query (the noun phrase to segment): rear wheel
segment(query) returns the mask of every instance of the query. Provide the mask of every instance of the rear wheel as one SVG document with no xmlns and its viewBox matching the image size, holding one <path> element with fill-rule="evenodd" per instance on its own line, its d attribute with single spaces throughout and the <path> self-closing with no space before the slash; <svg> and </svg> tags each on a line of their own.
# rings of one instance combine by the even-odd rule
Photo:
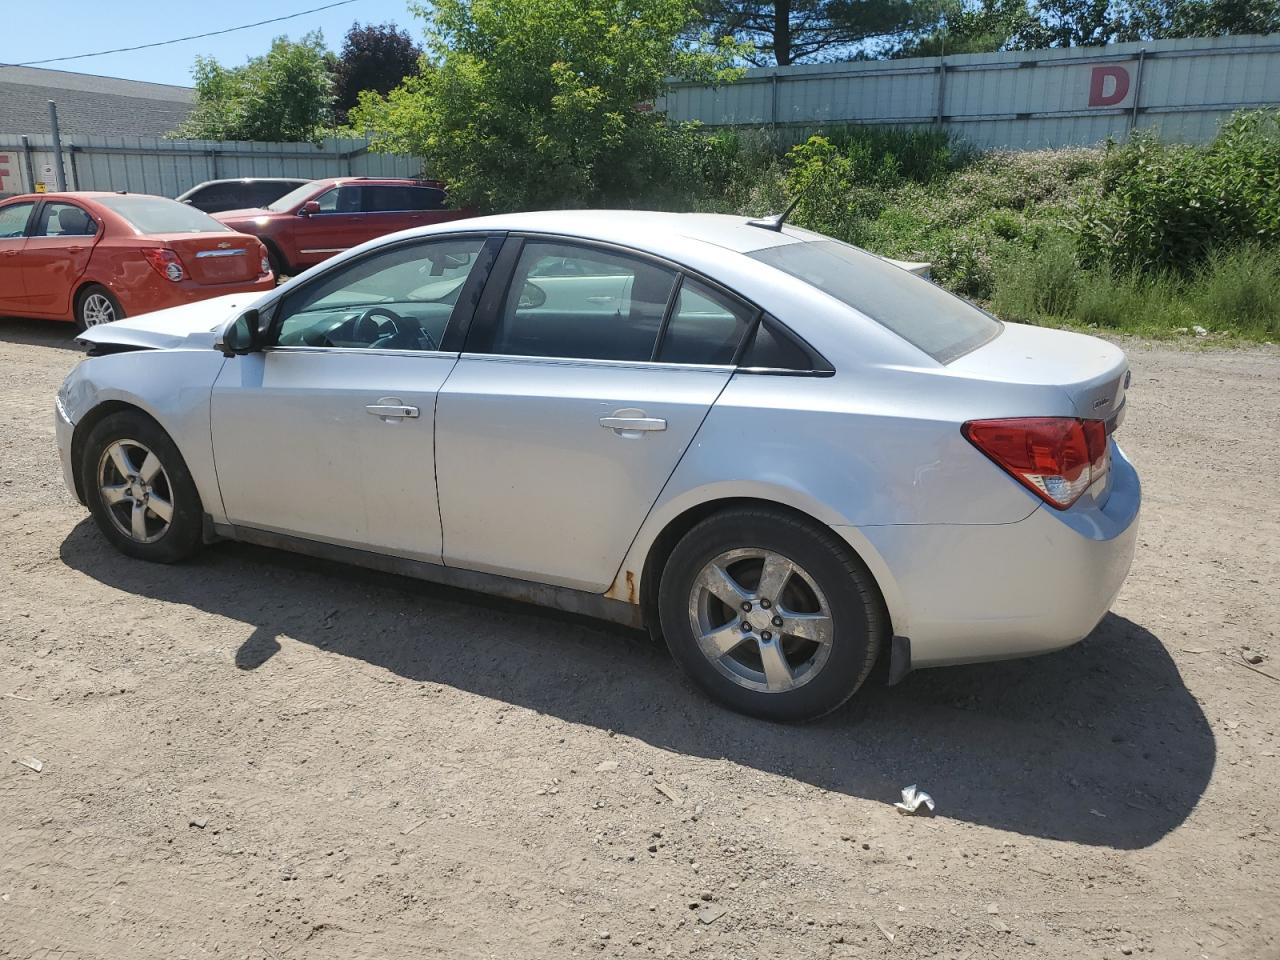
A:
<svg viewBox="0 0 1280 960">
<path fill-rule="evenodd" d="M 659 588 L 659 609 L 663 633 L 675 659 L 700 687 L 735 710 L 767 719 L 789 721 L 816 719 L 836 709 L 852 696 L 868 676 L 888 630 L 883 604 L 869 572 L 830 531 L 783 513 L 753 508 L 723 511 L 699 523 L 679 541 L 668 560 Z"/>
<path fill-rule="evenodd" d="M 292 275 L 293 272 L 277 248 L 273 243 L 266 241 L 262 242 L 267 251 L 268 261 L 271 269 L 278 282 L 282 277 Z"/>
<path fill-rule="evenodd" d="M 202 544 L 203 510 L 195 484 L 182 458 L 169 436 L 152 419 L 136 411 L 124 411 L 109 415 L 93 427 L 85 443 L 79 467 L 81 486 L 96 524 L 111 543 L 124 554 L 140 559 L 166 563 L 182 560 L 196 553 Z"/>
<path fill-rule="evenodd" d="M 85 287 L 79 294 L 76 301 L 75 318 L 77 326 L 81 331 L 100 324 L 113 322 L 123 318 L 125 314 L 118 301 L 104 286 L 92 284 Z"/>
</svg>

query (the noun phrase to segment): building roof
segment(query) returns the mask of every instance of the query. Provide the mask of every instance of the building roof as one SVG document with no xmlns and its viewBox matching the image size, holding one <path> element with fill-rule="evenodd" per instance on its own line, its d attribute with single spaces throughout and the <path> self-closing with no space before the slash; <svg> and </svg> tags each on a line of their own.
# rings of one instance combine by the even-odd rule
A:
<svg viewBox="0 0 1280 960">
<path fill-rule="evenodd" d="M 63 133 L 136 136 L 160 136 L 170 132 L 186 118 L 194 103 L 194 92 L 191 88 L 38 68 L 0 65 L 0 134 L 45 134 L 49 132 L 48 100 L 57 102 L 60 128 Z"/>
</svg>

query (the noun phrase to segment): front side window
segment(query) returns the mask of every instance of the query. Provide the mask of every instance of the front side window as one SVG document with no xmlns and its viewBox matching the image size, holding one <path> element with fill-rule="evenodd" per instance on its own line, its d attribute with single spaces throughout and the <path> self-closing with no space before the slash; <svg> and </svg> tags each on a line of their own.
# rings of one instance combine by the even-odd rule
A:
<svg viewBox="0 0 1280 960">
<path fill-rule="evenodd" d="M 865 251 L 830 239 L 785 244 L 755 251 L 748 255 L 811 285 L 878 322 L 940 363 L 947 363 L 993 339 L 1001 330 L 999 322 L 968 302 Z"/>
<path fill-rule="evenodd" d="M 315 183 L 307 182 L 287 192 L 278 199 L 267 205 L 267 209 L 273 212 L 289 212 L 309 198 L 316 188 Z"/>
<path fill-rule="evenodd" d="M 364 349 L 437 350 L 443 340 L 444 332 L 460 294 L 484 244 L 484 238 L 462 237 L 399 245 L 335 269 L 283 299 L 275 324 L 275 344 L 286 348 L 299 346 Z"/>
<path fill-rule="evenodd" d="M 27 223 L 35 204 L 29 202 L 8 205 L 0 209 L 0 239 L 7 239 L 22 238 L 25 234 Z"/>
<path fill-rule="evenodd" d="M 361 211 L 361 188 L 357 187 L 342 186 L 331 189 L 316 199 L 319 204 L 321 213 L 356 213 Z"/>
<path fill-rule="evenodd" d="M 676 272 L 645 260 L 588 247 L 544 241 L 525 242 L 489 343 L 477 351 L 504 355 L 632 361 L 651 361 L 676 278 Z"/>
<path fill-rule="evenodd" d="M 96 233 L 97 225 L 90 215 L 80 207 L 72 204 L 50 202 L 44 206 L 32 235 L 42 237 L 79 237 L 92 236 Z"/>
<path fill-rule="evenodd" d="M 229 228 L 192 206 L 169 199 L 138 195 L 113 195 L 96 198 L 96 201 L 121 216 L 143 235 L 182 233 L 202 233 L 229 232 Z"/>
</svg>

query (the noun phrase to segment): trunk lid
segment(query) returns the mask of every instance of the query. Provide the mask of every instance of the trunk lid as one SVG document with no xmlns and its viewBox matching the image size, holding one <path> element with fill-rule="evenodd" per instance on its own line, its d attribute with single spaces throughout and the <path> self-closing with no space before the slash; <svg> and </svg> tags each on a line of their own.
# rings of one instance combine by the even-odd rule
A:
<svg viewBox="0 0 1280 960">
<path fill-rule="evenodd" d="M 196 282 L 205 285 L 251 281 L 261 275 L 261 248 L 257 238 L 238 233 L 203 233 L 171 234 L 152 237 L 179 255 L 188 277 Z"/>
<path fill-rule="evenodd" d="M 986 344 L 948 364 L 948 371 L 990 381 L 1059 387 L 1066 392 L 1079 418 L 1107 420 L 1113 430 L 1122 418 L 1129 378 L 1128 360 L 1121 349 L 1101 339 L 1072 332 L 1005 322 L 1001 334 Z"/>
</svg>

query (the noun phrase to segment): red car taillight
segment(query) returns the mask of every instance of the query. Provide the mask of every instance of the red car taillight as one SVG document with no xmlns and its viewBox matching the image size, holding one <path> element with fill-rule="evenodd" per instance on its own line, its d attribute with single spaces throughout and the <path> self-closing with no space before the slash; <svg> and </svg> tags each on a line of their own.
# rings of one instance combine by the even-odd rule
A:
<svg viewBox="0 0 1280 960">
<path fill-rule="evenodd" d="M 160 274 L 172 282 L 178 282 L 182 280 L 186 273 L 182 262 L 175 251 L 167 248 L 147 248 L 142 251 L 151 266 Z"/>
<path fill-rule="evenodd" d="M 1046 502 L 1058 509 L 1067 509 L 1097 480 L 1104 476 L 1110 465 L 1109 448 L 1105 421 L 1058 417 L 1025 418 L 969 421 L 962 426 L 962 433 L 977 449 Z"/>
</svg>

